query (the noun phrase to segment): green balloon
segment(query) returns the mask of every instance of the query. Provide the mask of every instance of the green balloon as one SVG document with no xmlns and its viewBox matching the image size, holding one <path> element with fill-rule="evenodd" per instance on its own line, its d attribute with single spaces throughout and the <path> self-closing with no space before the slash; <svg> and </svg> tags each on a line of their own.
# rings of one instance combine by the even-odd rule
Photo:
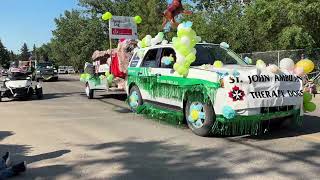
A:
<svg viewBox="0 0 320 180">
<path fill-rule="evenodd" d="M 173 67 L 174 70 L 177 71 L 178 71 L 178 70 L 180 66 L 178 63 L 175 63 Z"/>
<path fill-rule="evenodd" d="M 310 112 L 314 112 L 316 109 L 316 104 L 315 104 L 312 102 L 308 102 L 304 104 L 304 107 L 305 111 Z"/>
<path fill-rule="evenodd" d="M 164 37 L 164 33 L 163 32 L 159 32 L 158 35 L 158 37 L 159 35 L 162 40 Z"/>
<path fill-rule="evenodd" d="M 108 82 L 112 82 L 114 77 L 112 74 L 108 76 L 107 79 Z"/>
<path fill-rule="evenodd" d="M 178 46 L 178 51 L 184 56 L 188 56 L 189 55 L 191 51 L 190 48 L 184 46 L 180 46 L 179 48 Z"/>
<path fill-rule="evenodd" d="M 191 53 L 186 57 L 186 61 L 190 64 L 196 60 L 196 58 L 195 54 Z"/>
<path fill-rule="evenodd" d="M 310 93 L 306 92 L 303 94 L 303 102 L 306 103 L 311 101 L 312 99 L 312 95 Z"/>
<path fill-rule="evenodd" d="M 107 12 L 102 15 L 102 19 L 106 21 L 111 19 L 112 18 L 112 14 L 109 12 Z"/>
<path fill-rule="evenodd" d="M 136 16 L 135 15 L 134 20 L 136 24 L 140 24 L 142 22 L 142 18 L 140 16 Z"/>
</svg>

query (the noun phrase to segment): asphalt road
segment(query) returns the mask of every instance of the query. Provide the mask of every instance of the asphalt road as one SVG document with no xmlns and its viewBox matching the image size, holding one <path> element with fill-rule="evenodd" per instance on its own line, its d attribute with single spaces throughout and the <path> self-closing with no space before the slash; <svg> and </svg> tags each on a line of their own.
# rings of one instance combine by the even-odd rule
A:
<svg viewBox="0 0 320 180">
<path fill-rule="evenodd" d="M 300 129 L 282 130 L 275 130 L 267 135 L 256 137 L 217 137 L 205 138 L 196 136 L 188 129 L 178 128 L 145 118 L 129 112 L 122 96 L 100 96 L 93 100 L 89 100 L 84 96 L 82 84 L 75 79 L 66 76 L 57 82 L 48 82 L 44 84 L 45 99 L 41 100 L 2 102 L 0 106 L 0 153 L 11 151 L 15 161 L 25 160 L 29 163 L 27 172 L 16 179 L 113 179 L 146 180 L 169 179 L 179 179 L 183 180 L 194 179 L 198 180 L 203 179 L 320 179 L 320 110 L 314 113 L 306 115 L 304 126 Z M 319 106 L 320 98 L 319 96 L 317 100 Z"/>
</svg>

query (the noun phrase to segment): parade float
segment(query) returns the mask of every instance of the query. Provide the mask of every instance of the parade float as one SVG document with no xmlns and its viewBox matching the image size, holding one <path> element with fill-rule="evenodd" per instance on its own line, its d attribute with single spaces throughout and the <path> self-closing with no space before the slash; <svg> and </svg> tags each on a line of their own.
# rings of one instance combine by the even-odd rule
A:
<svg viewBox="0 0 320 180">
<path fill-rule="evenodd" d="M 110 49 L 106 51 L 95 51 L 92 56 L 92 63 L 86 62 L 84 69 L 84 74 L 81 75 L 80 80 L 85 82 L 85 91 L 88 98 L 91 99 L 93 98 L 96 91 L 101 91 L 106 92 L 109 94 L 125 94 L 125 81 L 127 74 L 127 69 L 134 50 L 137 45 L 136 38 L 137 40 L 137 25 L 142 21 L 140 16 L 133 17 L 113 16 L 110 12 L 106 12 L 108 13 L 103 14 L 102 19 L 109 22 L 109 27 Z M 117 48 L 113 49 L 112 46 L 112 40 L 118 40 L 118 44 Z"/>
<path fill-rule="evenodd" d="M 175 124 L 187 124 L 194 133 L 201 136 L 207 136 L 211 134 L 227 135 L 254 134 L 265 132 L 265 125 L 274 121 L 301 125 L 304 112 L 313 112 L 317 106 L 312 102 L 312 94 L 303 92 L 304 75 L 311 72 L 315 65 L 309 60 L 302 60 L 295 64 L 293 60 L 287 58 L 280 61 L 279 67 L 273 64 L 267 65 L 262 60 L 258 60 L 256 65 L 250 65 L 250 59 L 242 59 L 232 51 L 227 43 L 216 44 L 200 43 L 201 39 L 192 28 L 192 22 L 184 22 L 179 25 L 177 31 L 177 37 L 172 38 L 172 44 L 165 40 L 162 32 L 153 38 L 149 34 L 138 43 L 139 49 L 134 54 L 128 69 L 127 85 L 128 103 L 132 111 L 143 114 Z"/>
</svg>

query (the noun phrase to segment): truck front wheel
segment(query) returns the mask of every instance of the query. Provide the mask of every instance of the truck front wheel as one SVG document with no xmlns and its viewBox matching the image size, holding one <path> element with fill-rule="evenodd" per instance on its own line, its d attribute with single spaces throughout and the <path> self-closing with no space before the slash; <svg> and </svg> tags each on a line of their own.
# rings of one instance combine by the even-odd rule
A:
<svg viewBox="0 0 320 180">
<path fill-rule="evenodd" d="M 186 119 L 188 126 L 196 135 L 203 136 L 209 136 L 211 133 L 215 120 L 215 114 L 212 106 L 211 103 L 206 103 L 199 101 L 190 101 L 188 99 L 185 107 L 185 111 Z"/>
</svg>

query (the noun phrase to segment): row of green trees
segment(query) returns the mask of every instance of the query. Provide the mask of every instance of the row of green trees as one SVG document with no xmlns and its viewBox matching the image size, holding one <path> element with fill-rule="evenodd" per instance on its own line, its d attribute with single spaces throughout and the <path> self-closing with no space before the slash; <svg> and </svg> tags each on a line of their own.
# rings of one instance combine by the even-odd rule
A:
<svg viewBox="0 0 320 180">
<path fill-rule="evenodd" d="M 193 2 L 188 1 L 184 3 L 185 8 L 191 9 L 194 13 L 192 16 L 182 16 L 178 18 L 179 21 L 190 20 L 194 22 L 194 28 L 204 41 L 208 42 L 219 43 L 223 41 L 228 42 L 235 51 L 240 52 L 266 51 L 268 50 L 285 49 L 310 48 L 320 47 L 320 1 L 308 0 L 260 0 L 242 1 L 242 3 L 238 0 L 193 0 Z M 85 61 L 89 60 L 94 50 L 102 50 L 108 48 L 108 33 L 107 24 L 101 20 L 101 14 L 108 11 L 115 15 L 122 16 L 133 16 L 140 15 L 144 21 L 139 27 L 139 35 L 142 39 L 146 34 L 155 35 L 161 30 L 162 14 L 167 6 L 167 0 L 97 0 L 79 0 L 79 4 L 82 8 L 79 10 L 66 11 L 62 16 L 55 18 L 56 28 L 53 32 L 53 38 L 49 43 L 36 50 L 42 56 L 47 56 L 58 64 L 63 65 L 72 65 L 77 68 L 81 68 Z M 166 33 L 167 38 L 171 39 L 175 33 L 173 29 Z"/>
</svg>

